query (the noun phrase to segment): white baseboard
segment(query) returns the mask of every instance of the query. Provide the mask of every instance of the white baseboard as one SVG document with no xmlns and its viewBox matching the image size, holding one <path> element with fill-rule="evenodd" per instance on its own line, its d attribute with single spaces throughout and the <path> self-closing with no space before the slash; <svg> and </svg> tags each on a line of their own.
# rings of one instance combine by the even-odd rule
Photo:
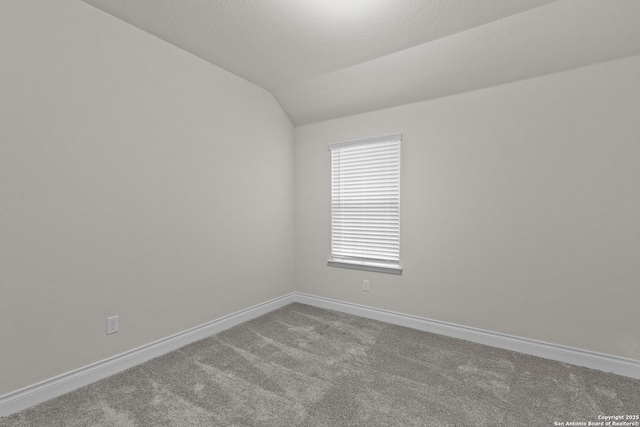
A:
<svg viewBox="0 0 640 427">
<path fill-rule="evenodd" d="M 291 293 L 281 297 L 259 304 L 157 341 L 75 370 L 7 394 L 0 396 L 0 417 L 4 417 L 34 405 L 69 392 L 132 367 L 196 341 L 209 337 L 215 334 L 289 304 L 295 301 L 295 294 Z"/>
<path fill-rule="evenodd" d="M 579 349 L 498 333 L 355 304 L 301 293 L 295 292 L 283 296 L 229 315 L 146 345 L 61 375 L 4 395 L 0 397 L 0 417 L 4 417 L 34 405 L 69 392 L 132 367 L 196 341 L 200 340 L 294 302 L 297 302 L 425 331 L 528 354 L 633 378 L 640 379 L 640 361 Z"/>
<path fill-rule="evenodd" d="M 398 325 L 487 345 L 553 360 L 638 379 L 640 379 L 640 361 L 530 339 L 429 319 L 340 301 L 296 292 L 295 301 L 301 303 L 346 313 Z"/>
</svg>

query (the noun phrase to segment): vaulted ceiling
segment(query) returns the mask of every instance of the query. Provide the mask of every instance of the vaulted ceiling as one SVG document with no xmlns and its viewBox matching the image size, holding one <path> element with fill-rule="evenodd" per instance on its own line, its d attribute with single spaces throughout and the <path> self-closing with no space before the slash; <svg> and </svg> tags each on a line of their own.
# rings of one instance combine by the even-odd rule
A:
<svg viewBox="0 0 640 427">
<path fill-rule="evenodd" d="M 640 1 L 634 0 L 184 0 L 83 0 L 112 15 L 271 91 L 295 125 L 299 125 L 483 88 L 640 53 Z"/>
</svg>

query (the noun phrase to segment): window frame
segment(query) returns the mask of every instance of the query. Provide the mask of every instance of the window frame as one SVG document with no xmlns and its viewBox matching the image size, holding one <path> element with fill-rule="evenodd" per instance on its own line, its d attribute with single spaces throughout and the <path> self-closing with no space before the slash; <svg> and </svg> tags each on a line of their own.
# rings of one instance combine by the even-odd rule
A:
<svg viewBox="0 0 640 427">
<path fill-rule="evenodd" d="M 400 183 L 401 179 L 401 157 L 402 133 L 391 134 L 369 138 L 332 143 L 328 145 L 331 159 L 331 186 L 330 239 L 330 254 L 327 266 L 378 272 L 399 275 L 402 275 L 400 238 L 401 212 L 400 205 L 401 187 Z M 366 145 L 381 144 L 383 143 L 397 143 L 397 165 L 395 157 L 391 166 L 393 168 L 397 167 L 397 178 L 394 173 L 394 179 L 397 179 L 397 195 L 394 191 L 393 195 L 397 197 L 397 214 L 390 215 L 390 218 L 397 220 L 397 237 L 397 246 L 389 246 L 397 251 L 397 259 L 382 259 L 362 257 L 350 257 L 343 255 L 336 255 L 334 252 L 334 238 L 336 221 L 334 219 L 334 203 L 336 186 L 334 180 L 335 168 L 334 155 L 334 150 L 339 150 L 345 147 L 360 145 Z"/>
</svg>

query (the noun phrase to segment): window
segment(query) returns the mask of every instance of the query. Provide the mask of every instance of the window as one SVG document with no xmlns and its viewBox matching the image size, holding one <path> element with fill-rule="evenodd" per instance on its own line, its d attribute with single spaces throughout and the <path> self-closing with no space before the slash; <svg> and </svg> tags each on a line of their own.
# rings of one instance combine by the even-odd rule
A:
<svg viewBox="0 0 640 427">
<path fill-rule="evenodd" d="M 402 272 L 400 265 L 400 150 L 401 134 L 395 134 L 380 137 L 330 144 L 332 170 L 331 255 L 328 265 L 398 274 Z"/>
</svg>

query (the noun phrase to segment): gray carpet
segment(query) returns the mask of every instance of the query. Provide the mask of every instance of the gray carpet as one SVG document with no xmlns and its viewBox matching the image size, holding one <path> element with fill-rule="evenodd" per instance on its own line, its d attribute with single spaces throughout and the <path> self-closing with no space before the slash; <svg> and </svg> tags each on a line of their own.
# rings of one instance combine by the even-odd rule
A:
<svg viewBox="0 0 640 427">
<path fill-rule="evenodd" d="M 296 303 L 73 392 L 0 420 L 0 426 L 553 426 L 554 422 L 597 421 L 598 415 L 638 414 L 640 410 L 640 381 L 348 315 Z"/>
</svg>

